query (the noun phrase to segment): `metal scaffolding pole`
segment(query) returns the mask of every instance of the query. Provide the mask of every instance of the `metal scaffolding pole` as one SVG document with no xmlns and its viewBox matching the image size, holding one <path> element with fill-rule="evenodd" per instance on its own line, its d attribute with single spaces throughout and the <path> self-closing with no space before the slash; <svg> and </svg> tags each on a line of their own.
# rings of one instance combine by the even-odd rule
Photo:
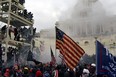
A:
<svg viewBox="0 0 116 77">
<path fill-rule="evenodd" d="M 11 16 L 10 18 L 11 6 L 11 0 L 9 0 L 9 5 L 8 18 L 7 27 L 6 36 L 5 43 L 6 41 L 5 53 L 5 57 L 4 60 L 6 64 L 7 61 L 7 57 L 8 47 L 9 35 L 9 30 L 10 22 Z"/>
</svg>

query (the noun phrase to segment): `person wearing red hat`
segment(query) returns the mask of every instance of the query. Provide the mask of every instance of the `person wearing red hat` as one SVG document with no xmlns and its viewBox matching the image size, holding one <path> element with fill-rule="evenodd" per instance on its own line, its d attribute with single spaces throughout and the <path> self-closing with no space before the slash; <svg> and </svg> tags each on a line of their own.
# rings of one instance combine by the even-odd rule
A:
<svg viewBox="0 0 116 77">
<path fill-rule="evenodd" d="M 10 70 L 8 69 L 7 68 L 4 74 L 4 77 L 10 77 Z"/>
<path fill-rule="evenodd" d="M 41 71 L 39 69 L 36 73 L 36 76 L 34 77 L 42 77 L 43 76 Z"/>
</svg>

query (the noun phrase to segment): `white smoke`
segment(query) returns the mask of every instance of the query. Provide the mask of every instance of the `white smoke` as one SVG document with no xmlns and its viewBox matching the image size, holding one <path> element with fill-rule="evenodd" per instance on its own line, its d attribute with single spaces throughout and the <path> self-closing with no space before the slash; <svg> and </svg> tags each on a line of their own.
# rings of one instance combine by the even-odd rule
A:
<svg viewBox="0 0 116 77">
<path fill-rule="evenodd" d="M 59 23 L 59 28 L 63 30 L 65 32 L 70 36 L 74 37 L 79 36 L 77 37 L 82 36 L 92 36 L 97 35 L 106 34 L 106 32 L 111 33 L 111 28 L 112 28 L 111 26 L 109 31 L 109 25 L 107 24 L 106 26 L 106 23 L 110 23 L 110 22 L 111 21 L 107 22 L 109 18 L 110 17 L 106 15 L 106 13 L 105 9 L 102 4 L 99 0 L 78 0 L 75 6 L 73 6 L 75 7 L 71 9 L 71 8 L 66 11 L 63 15 L 64 16 L 61 16 L 59 20 L 61 20 L 57 23 Z"/>
</svg>

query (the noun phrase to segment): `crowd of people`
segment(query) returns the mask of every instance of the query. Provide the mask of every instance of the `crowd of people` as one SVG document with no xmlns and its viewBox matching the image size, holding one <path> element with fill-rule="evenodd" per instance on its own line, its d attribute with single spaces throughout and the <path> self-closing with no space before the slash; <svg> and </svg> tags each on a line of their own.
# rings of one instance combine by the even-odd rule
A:
<svg viewBox="0 0 116 77">
<path fill-rule="evenodd" d="M 81 64 L 81 63 L 77 65 L 78 66 L 73 69 L 69 69 L 65 64 L 55 64 L 51 62 L 47 63 L 43 63 L 38 61 L 34 59 L 33 58 L 34 57 L 28 56 L 32 58 L 31 59 L 27 60 L 27 62 L 30 61 L 34 63 L 30 64 L 28 62 L 27 65 L 23 64 L 19 64 L 17 61 L 16 64 L 14 62 L 13 64 L 9 66 L 8 64 L 6 62 L 6 65 L 5 64 L 5 63 L 0 66 L 0 77 L 97 77 L 96 74 L 96 65 L 94 63 L 90 64 Z M 14 60 L 10 58 L 14 57 L 14 54 L 19 54 L 15 52 L 17 51 L 17 52 L 19 51 L 15 48 L 9 47 L 8 49 L 9 51 L 7 55 L 8 56 L 8 60 L 6 61 L 11 60 L 13 61 Z M 2 47 L 2 51 L 4 49 L 6 49 Z M 104 76 L 100 76 L 98 77 L 102 77 Z M 7 64 L 8 66 L 7 65 L 6 67 Z"/>
<path fill-rule="evenodd" d="M 56 66 L 52 65 L 51 61 L 50 63 L 45 63 L 47 64 L 34 60 L 32 61 L 36 64 L 34 65 L 22 65 L 14 64 L 14 66 L 7 67 L 3 68 L 0 69 L 0 77 L 109 77 L 106 75 L 96 75 L 96 65 L 94 63 L 90 64 L 87 64 L 77 65 L 77 67 L 72 70 L 67 67 L 67 66 L 63 64 L 55 65 Z"/>
<path fill-rule="evenodd" d="M 25 10 L 20 10 L 18 13 L 19 16 L 24 17 L 24 18 L 30 20 L 28 21 L 32 21 L 33 17 L 33 13 L 27 11 L 27 9 L 23 9 Z"/>
<path fill-rule="evenodd" d="M 23 38 L 26 39 L 29 43 L 32 37 L 33 36 L 34 36 L 36 32 L 36 28 L 31 28 L 32 27 L 27 28 L 25 27 L 21 28 L 23 27 L 16 28 L 12 26 L 10 26 L 9 29 L 9 36 L 11 40 L 11 33 L 15 34 L 14 35 L 14 40 L 19 41 L 20 41 L 20 38 Z M 3 35 L 3 39 L 6 35 L 7 29 L 7 26 L 5 24 L 1 29 L 1 34 Z M 33 33 L 31 33 L 31 29 L 33 30 Z"/>
<path fill-rule="evenodd" d="M 27 11 L 27 9 L 18 9 L 18 10 L 17 12 L 17 7 L 11 6 L 11 11 L 20 16 L 32 22 L 33 18 L 33 13 Z M 1 7 L 2 11 L 3 11 L 7 12 L 9 8 L 8 9 L 9 3 L 8 2 L 4 2 L 4 4 L 3 2 Z M 18 3 L 22 5 L 25 3 L 25 0 L 18 0 L 18 2 L 14 0 L 12 0 L 12 4 L 13 3 L 17 5 Z"/>
<path fill-rule="evenodd" d="M 29 61 L 34 62 L 34 64 L 31 64 L 27 63 L 27 65 L 21 63 L 20 65 L 18 62 L 17 62 L 10 65 L 6 63 L 6 66 L 5 63 L 0 66 L 0 77 L 109 77 L 106 75 L 96 75 L 96 65 L 95 63 L 87 64 L 83 63 L 79 63 L 74 69 L 70 69 L 64 64 L 58 64 L 60 65 L 56 64 L 55 66 L 52 62 L 47 63 L 43 63 L 38 61 L 34 59 L 30 55 L 28 56 L 32 58 L 26 61 L 28 62 Z M 6 61 L 11 60 L 13 61 L 15 59 L 10 59 L 14 57 L 14 53 L 16 55 L 18 51 L 16 48 L 9 47 L 8 49 L 9 51 L 7 54 L 8 60 Z M 5 48 L 5 47 L 1 47 L 1 51 L 6 49 Z"/>
<path fill-rule="evenodd" d="M 25 0 L 11 0 L 13 4 L 14 3 L 17 4 L 17 2 L 21 4 L 22 6 L 25 2 Z M 8 2 L 4 2 L 3 4 L 2 2 L 2 6 L 4 6 L 8 5 Z M 4 1 L 6 0 L 2 0 L 0 1 Z"/>
<path fill-rule="evenodd" d="M 32 61 L 36 64 L 32 65 L 23 65 L 23 66 L 16 64 L 13 65 L 15 66 L 11 66 L 9 67 L 3 68 L 0 70 L 1 74 L 0 75 L 6 77 L 96 77 L 95 72 L 96 68 L 95 64 L 91 63 L 93 64 L 88 65 L 84 64 L 86 65 L 79 65 L 73 70 L 70 69 L 66 66 L 62 64 L 58 65 L 52 65 L 51 61 L 50 63 L 46 63 L 46 64 L 35 60 L 35 59 Z"/>
<path fill-rule="evenodd" d="M 14 59 L 14 54 L 16 57 L 15 57 L 18 61 L 17 57 L 18 58 L 19 54 L 19 52 L 17 48 L 9 47 L 8 46 L 7 59 L 8 62 Z M 5 55 L 5 47 L 3 45 L 1 48 L 0 46 L 2 54 L 0 55 Z"/>
</svg>

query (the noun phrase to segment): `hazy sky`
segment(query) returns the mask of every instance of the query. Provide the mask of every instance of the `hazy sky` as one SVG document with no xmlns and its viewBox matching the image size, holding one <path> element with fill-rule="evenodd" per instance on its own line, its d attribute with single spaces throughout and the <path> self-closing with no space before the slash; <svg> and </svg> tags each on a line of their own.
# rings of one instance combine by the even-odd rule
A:
<svg viewBox="0 0 116 77">
<path fill-rule="evenodd" d="M 59 18 L 61 18 L 63 14 L 66 14 L 63 12 L 70 12 L 72 7 L 75 5 L 78 0 L 24 0 L 26 1 L 25 6 L 25 8 L 29 11 L 31 11 L 34 15 L 34 27 L 38 28 L 37 29 L 37 33 L 38 32 L 42 29 L 54 28 L 53 27 L 55 26 L 55 22 L 59 20 Z M 106 9 L 108 15 L 109 14 L 116 14 L 116 0 L 100 0 L 102 3 L 104 8 Z"/>
</svg>

